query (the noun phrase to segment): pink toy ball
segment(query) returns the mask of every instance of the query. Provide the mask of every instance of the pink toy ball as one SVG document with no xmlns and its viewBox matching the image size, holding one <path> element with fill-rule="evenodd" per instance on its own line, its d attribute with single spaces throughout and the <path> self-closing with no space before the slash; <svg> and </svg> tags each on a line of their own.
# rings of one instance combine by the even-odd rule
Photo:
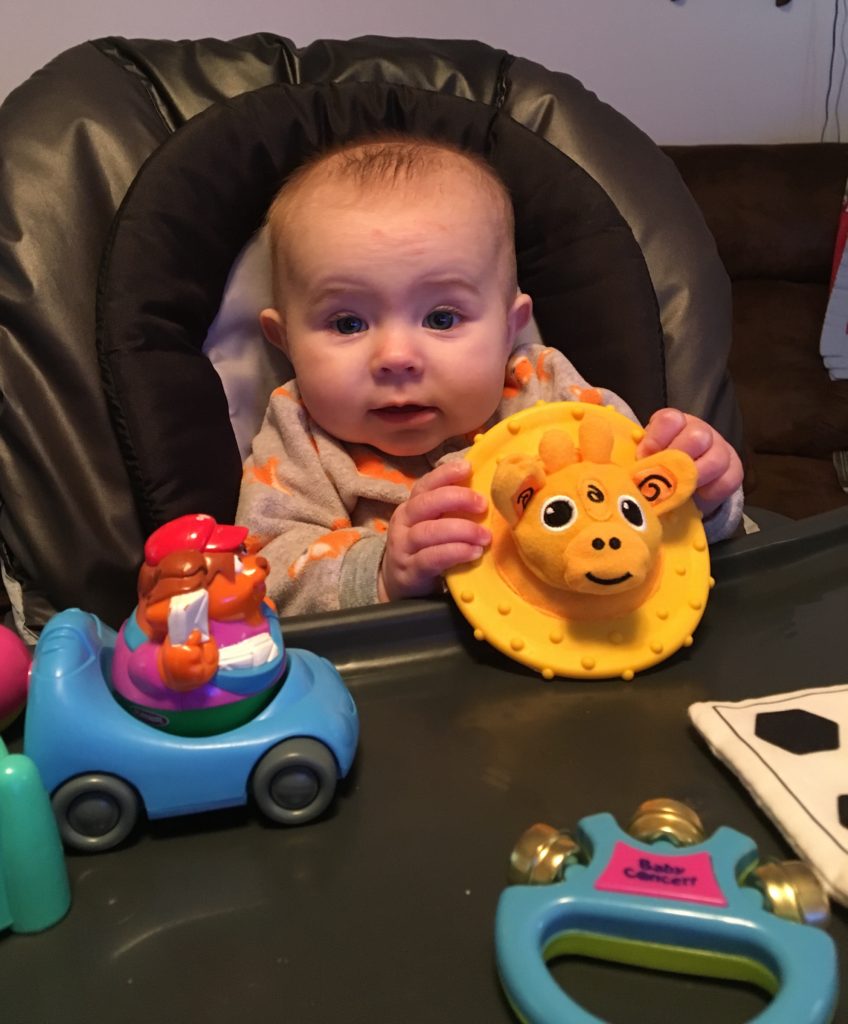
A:
<svg viewBox="0 0 848 1024">
<path fill-rule="evenodd" d="M 30 651 L 16 633 L 0 625 L 0 731 L 10 724 L 23 708 L 26 699 L 31 658 Z"/>
</svg>

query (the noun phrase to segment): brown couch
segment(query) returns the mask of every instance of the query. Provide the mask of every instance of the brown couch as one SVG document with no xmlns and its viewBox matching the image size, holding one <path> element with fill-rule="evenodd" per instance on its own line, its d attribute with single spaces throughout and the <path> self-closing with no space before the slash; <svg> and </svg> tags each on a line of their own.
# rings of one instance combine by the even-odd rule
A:
<svg viewBox="0 0 848 1024">
<path fill-rule="evenodd" d="M 734 334 L 730 366 L 743 416 L 746 439 L 746 496 L 749 504 L 799 518 L 848 504 L 848 495 L 839 486 L 832 457 L 834 451 L 848 449 L 848 381 L 831 381 L 818 354 L 819 336 L 827 302 L 835 237 L 848 171 L 848 144 L 787 144 L 666 147 L 667 154 L 672 158 L 701 208 L 732 281 Z"/>
</svg>

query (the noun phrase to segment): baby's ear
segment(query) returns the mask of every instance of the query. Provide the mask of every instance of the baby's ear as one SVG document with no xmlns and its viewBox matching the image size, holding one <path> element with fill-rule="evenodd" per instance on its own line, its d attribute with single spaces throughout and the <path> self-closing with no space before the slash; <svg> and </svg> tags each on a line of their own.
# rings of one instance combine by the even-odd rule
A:
<svg viewBox="0 0 848 1024">
<path fill-rule="evenodd" d="M 273 308 L 265 308 L 259 315 L 259 321 L 263 334 L 268 342 L 288 355 L 287 338 L 284 321 L 277 310 Z"/>
<path fill-rule="evenodd" d="M 532 313 L 532 299 L 526 293 L 518 292 L 507 314 L 509 336 L 511 342 L 515 340 L 516 335 L 522 331 L 530 321 Z"/>
</svg>

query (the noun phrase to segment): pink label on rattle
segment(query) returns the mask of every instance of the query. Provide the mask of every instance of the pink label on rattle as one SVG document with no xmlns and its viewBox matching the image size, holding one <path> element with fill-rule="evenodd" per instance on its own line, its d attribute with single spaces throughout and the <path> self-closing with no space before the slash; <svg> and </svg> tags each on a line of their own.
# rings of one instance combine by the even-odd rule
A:
<svg viewBox="0 0 848 1024">
<path fill-rule="evenodd" d="M 595 883 L 595 888 L 599 890 L 658 898 L 672 899 L 718 906 L 727 906 L 727 901 L 720 888 L 714 873 L 710 854 L 706 852 L 677 855 L 667 855 L 660 851 L 652 852 L 634 848 L 622 842 L 617 842 L 609 862 Z"/>
</svg>

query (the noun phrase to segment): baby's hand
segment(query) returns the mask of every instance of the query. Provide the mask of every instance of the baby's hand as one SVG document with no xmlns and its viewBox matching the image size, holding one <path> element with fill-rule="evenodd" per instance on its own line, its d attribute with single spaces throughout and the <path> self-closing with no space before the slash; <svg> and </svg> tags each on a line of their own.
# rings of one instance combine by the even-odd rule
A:
<svg viewBox="0 0 848 1024">
<path fill-rule="evenodd" d="M 695 501 L 705 516 L 713 511 L 741 485 L 743 477 L 743 467 L 735 450 L 715 429 L 701 419 L 671 408 L 666 408 L 654 412 L 645 430 L 645 435 L 637 449 L 637 459 L 669 448 L 682 450 L 694 460 L 698 474 Z"/>
<path fill-rule="evenodd" d="M 386 546 L 378 581 L 378 591 L 381 601 L 426 595 L 433 592 L 442 572 L 458 564 L 478 558 L 491 540 L 490 531 L 465 516 L 483 514 L 487 506 L 486 499 L 465 485 L 471 474 L 471 465 L 463 458 L 446 462 L 417 481 L 411 491 L 409 499 L 397 508 L 389 521 Z"/>
</svg>

